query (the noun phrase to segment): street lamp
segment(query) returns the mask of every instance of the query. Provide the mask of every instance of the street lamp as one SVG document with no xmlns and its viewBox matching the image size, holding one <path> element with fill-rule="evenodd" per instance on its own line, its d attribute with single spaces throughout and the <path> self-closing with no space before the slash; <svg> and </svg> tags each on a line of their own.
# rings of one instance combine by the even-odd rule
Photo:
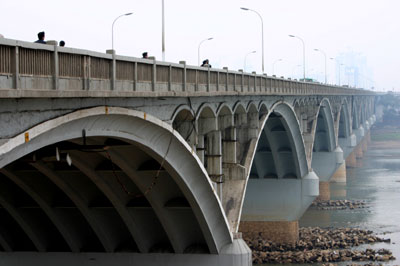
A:
<svg viewBox="0 0 400 266">
<path fill-rule="evenodd" d="M 256 11 L 248 8 L 242 7 L 241 8 L 241 9 L 247 11 L 251 11 L 257 14 L 259 17 L 261 21 L 261 29 L 262 45 L 261 43 L 262 49 L 262 73 L 264 73 L 264 42 L 263 25 L 263 20 L 261 15 Z"/>
<path fill-rule="evenodd" d="M 132 15 L 132 12 L 124 14 L 123 14 L 119 16 L 113 21 L 112 26 L 112 49 L 114 52 L 114 25 L 117 20 L 121 17 L 123 16 L 127 16 Z"/>
<path fill-rule="evenodd" d="M 327 59 L 326 54 L 323 50 L 319 49 L 315 49 L 313 50 L 321 52 L 324 56 L 324 60 L 326 61 L 324 61 L 325 65 L 325 84 L 327 84 Z"/>
<path fill-rule="evenodd" d="M 302 42 L 303 46 L 303 81 L 305 81 L 306 77 L 306 73 L 305 58 L 305 44 L 302 38 L 299 37 L 294 35 L 289 35 L 289 37 L 295 38 L 299 39 Z"/>
<path fill-rule="evenodd" d="M 339 86 L 341 86 L 341 66 L 344 66 L 344 64 L 339 64 Z"/>
<path fill-rule="evenodd" d="M 246 68 L 246 64 L 247 56 L 251 54 L 256 53 L 256 51 L 252 51 L 248 53 L 247 53 L 244 60 L 244 67 L 243 69 L 245 72 Z"/>
<path fill-rule="evenodd" d="M 164 0 L 162 0 L 162 60 L 165 61 L 165 21 L 164 17 L 165 19 L 164 12 Z"/>
<path fill-rule="evenodd" d="M 208 41 L 213 39 L 213 37 L 211 37 L 206 39 L 205 39 L 200 42 L 198 46 L 198 65 L 200 65 L 200 47 L 203 42 Z"/>
<path fill-rule="evenodd" d="M 278 62 L 284 60 L 282 59 L 278 59 L 274 61 L 272 65 L 272 74 L 274 75 L 275 74 L 274 69 L 275 71 L 275 64 Z"/>
</svg>

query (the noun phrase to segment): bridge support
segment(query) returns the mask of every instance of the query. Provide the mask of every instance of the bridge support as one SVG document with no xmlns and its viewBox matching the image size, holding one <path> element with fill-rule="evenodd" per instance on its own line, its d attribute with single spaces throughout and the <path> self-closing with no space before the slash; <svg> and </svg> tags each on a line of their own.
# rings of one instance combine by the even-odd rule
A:
<svg viewBox="0 0 400 266">
<path fill-rule="evenodd" d="M 347 181 L 346 170 L 346 161 L 344 161 L 339 167 L 334 174 L 331 179 L 331 182 L 345 182 Z"/>
<path fill-rule="evenodd" d="M 314 169 L 320 180 L 319 187 L 319 195 L 316 200 L 323 201 L 330 200 L 330 187 L 329 182 L 338 169 L 344 162 L 343 157 L 343 150 L 338 146 L 334 151 L 330 152 L 313 152 L 312 168 Z"/>
<path fill-rule="evenodd" d="M 282 243 L 292 243 L 298 240 L 298 221 L 308 207 L 319 193 L 319 180 L 317 175 L 313 172 L 309 172 L 306 176 L 301 179 L 250 179 L 247 186 L 239 230 L 245 238 L 262 233 L 264 239 Z"/>
<path fill-rule="evenodd" d="M 240 225 L 239 229 L 243 234 L 245 238 L 254 238 L 261 235 L 264 240 L 269 241 L 276 243 L 294 243 L 298 240 L 299 236 L 299 230 L 298 221 L 243 221 Z"/>
<path fill-rule="evenodd" d="M 330 185 L 329 181 L 322 181 L 320 182 L 319 183 L 319 196 L 315 199 L 318 201 L 326 201 L 330 200 Z"/>
</svg>

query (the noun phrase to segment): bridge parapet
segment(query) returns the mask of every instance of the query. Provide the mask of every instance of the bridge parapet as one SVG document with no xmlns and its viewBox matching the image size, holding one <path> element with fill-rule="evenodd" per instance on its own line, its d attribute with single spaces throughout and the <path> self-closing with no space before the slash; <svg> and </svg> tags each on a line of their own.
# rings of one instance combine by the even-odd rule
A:
<svg viewBox="0 0 400 266">
<path fill-rule="evenodd" d="M 354 89 L 316 83 L 301 82 L 294 80 L 229 70 L 190 66 L 183 62 L 179 64 L 139 58 L 115 55 L 112 51 L 108 54 L 78 49 L 39 44 L 1 38 L 0 43 L 0 97 L 46 97 L 50 96 L 55 97 L 112 96 L 116 97 L 137 96 L 170 96 L 235 95 L 239 94 L 250 95 L 258 94 L 263 95 L 341 95 L 370 94 L 370 92 Z"/>
</svg>

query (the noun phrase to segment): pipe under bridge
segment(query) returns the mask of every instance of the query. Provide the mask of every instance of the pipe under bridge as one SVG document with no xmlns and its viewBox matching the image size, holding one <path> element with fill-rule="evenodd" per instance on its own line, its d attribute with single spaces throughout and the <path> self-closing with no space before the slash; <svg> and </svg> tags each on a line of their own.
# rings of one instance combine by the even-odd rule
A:
<svg viewBox="0 0 400 266">
<path fill-rule="evenodd" d="M 329 181 L 346 181 L 345 168 L 357 166 L 357 160 L 367 148 L 370 127 L 375 121 L 375 94 L 369 91 L 273 77 L 244 72 L 200 67 L 116 55 L 113 51 L 107 54 L 83 50 L 0 39 L 0 265 L 69 265 L 73 263 L 104 265 L 251 265 L 251 251 L 241 237 L 261 232 L 265 238 L 278 242 L 295 242 L 298 238 L 298 220 L 316 197 L 329 199 Z"/>
</svg>

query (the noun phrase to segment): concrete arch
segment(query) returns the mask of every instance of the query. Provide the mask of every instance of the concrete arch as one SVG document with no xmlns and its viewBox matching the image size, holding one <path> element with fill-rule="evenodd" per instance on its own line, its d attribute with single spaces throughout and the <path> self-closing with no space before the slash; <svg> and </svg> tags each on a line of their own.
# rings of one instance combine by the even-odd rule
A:
<svg viewBox="0 0 400 266">
<path fill-rule="evenodd" d="M 215 118 L 217 115 L 214 109 L 211 105 L 207 103 L 203 103 L 199 108 L 196 113 L 196 120 L 197 120 L 201 117 L 211 118 Z"/>
<path fill-rule="evenodd" d="M 300 128 L 299 122 L 296 116 L 295 112 L 292 107 L 285 103 L 281 103 L 273 106 L 272 111 L 282 116 L 283 120 L 283 125 L 286 129 L 287 132 L 290 132 L 289 136 L 289 140 L 291 145 L 295 150 L 294 159 L 297 169 L 298 178 L 304 177 L 308 172 L 307 162 L 304 144 Z"/>
<path fill-rule="evenodd" d="M 246 112 L 247 110 L 248 114 L 250 112 L 258 112 L 258 109 L 256 103 L 254 101 L 250 101 L 247 106 Z"/>
<path fill-rule="evenodd" d="M 178 131 L 183 138 L 189 143 L 193 146 L 195 143 L 196 134 L 197 130 L 195 120 L 195 115 L 192 109 L 185 105 L 179 107 L 174 114 L 172 120 L 172 125 L 174 129 L 174 130 Z"/>
<path fill-rule="evenodd" d="M 225 103 L 221 103 L 217 109 L 216 114 L 216 116 L 220 116 L 220 115 L 222 111 L 224 115 L 227 115 L 228 113 L 233 114 L 233 110 L 232 109 L 229 105 Z"/>
<path fill-rule="evenodd" d="M 318 194 L 318 177 L 313 173 L 309 171 L 307 161 L 303 139 L 295 113 L 292 107 L 286 103 L 282 102 L 277 102 L 271 108 L 270 114 L 263 119 L 262 124 L 254 150 L 246 161 L 245 167 L 250 170 L 247 177 L 247 184 L 245 194 L 243 201 L 240 230 L 244 232 L 248 232 L 253 223 L 284 221 L 297 221 Z M 292 204 L 296 202 L 300 204 Z"/>
<path fill-rule="evenodd" d="M 325 98 L 320 103 L 313 130 L 314 133 L 313 150 L 311 157 L 311 166 L 319 177 L 321 182 L 325 182 L 329 180 L 336 170 L 339 165 L 343 162 L 343 151 L 339 148 L 337 146 L 333 114 L 329 100 Z"/>
<path fill-rule="evenodd" d="M 177 118 L 177 116 L 183 112 L 188 112 L 193 116 L 191 117 L 195 117 L 195 113 L 194 112 L 190 107 L 191 106 L 185 105 L 179 105 L 175 110 L 170 120 L 173 121 Z"/>
<path fill-rule="evenodd" d="M 358 104 L 355 100 L 353 100 L 352 107 L 352 128 L 353 130 L 357 130 L 360 126 L 360 115 L 359 117 L 360 110 Z"/>
<path fill-rule="evenodd" d="M 348 103 L 345 97 L 341 104 L 340 111 L 339 125 L 338 132 L 338 139 L 341 138 L 346 138 L 350 137 L 351 133 L 351 127 L 350 120 L 351 122 L 349 111 Z"/>
<path fill-rule="evenodd" d="M 241 102 L 236 102 L 233 107 L 232 109 L 234 114 L 240 113 L 243 114 L 241 113 L 246 113 L 246 109 L 243 103 Z"/>
<path fill-rule="evenodd" d="M 226 129 L 227 128 L 232 127 L 234 124 L 232 111 L 228 105 L 224 104 L 222 105 L 221 105 L 217 112 L 218 122 L 218 129 L 222 131 Z"/>
<path fill-rule="evenodd" d="M 65 140 L 74 139 L 82 137 L 82 128 L 86 128 L 86 137 L 103 136 L 111 136 L 126 140 L 145 149 L 147 153 L 159 159 L 165 157 L 165 168 L 177 184 L 188 201 L 201 229 L 210 252 L 218 254 L 225 245 L 232 243 L 232 237 L 222 208 L 213 190 L 205 170 L 198 158 L 192 155 L 191 149 L 181 136 L 168 124 L 142 112 L 121 108 L 104 106 L 77 111 L 41 124 L 9 140 L 1 146 L 0 163 L 1 168 L 29 153 L 51 144 Z M 179 238 L 171 241 L 180 242 Z M 186 164 L 181 163 L 186 160 Z"/>
<path fill-rule="evenodd" d="M 261 127 L 259 127 L 263 129 L 259 133 L 257 143 L 257 147 L 260 143 L 261 138 L 262 140 L 263 131 L 267 124 L 267 123 L 271 118 L 271 114 L 275 113 L 274 120 L 279 119 L 281 124 L 280 124 L 288 134 L 288 139 L 290 147 L 293 152 L 293 159 L 295 166 L 296 170 L 296 177 L 301 178 L 307 174 L 308 172 L 307 162 L 303 140 L 298 121 L 295 114 L 293 109 L 287 103 L 278 102 L 272 106 L 271 112 L 265 118 L 262 122 Z M 245 160 L 251 164 L 245 166 L 249 169 L 255 158 L 256 150 L 250 155 L 252 160 Z M 286 162 L 285 160 L 282 161 Z"/>
<path fill-rule="evenodd" d="M 314 134 L 313 151 L 324 151 L 329 152 L 333 151 L 336 147 L 336 142 L 334 125 L 334 121 L 331 107 L 330 103 L 328 99 L 325 98 L 320 102 L 317 114 L 317 123 L 314 124 Z"/>
</svg>

